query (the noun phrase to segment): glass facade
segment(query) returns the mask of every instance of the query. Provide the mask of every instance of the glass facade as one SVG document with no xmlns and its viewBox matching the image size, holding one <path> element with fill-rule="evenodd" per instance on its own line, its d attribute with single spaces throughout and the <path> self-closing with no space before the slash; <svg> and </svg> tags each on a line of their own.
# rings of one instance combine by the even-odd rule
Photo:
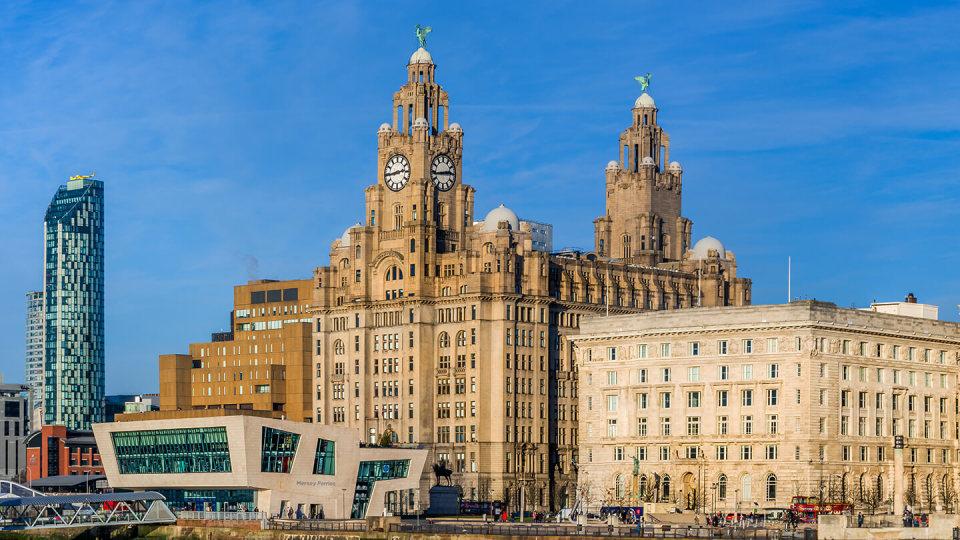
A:
<svg viewBox="0 0 960 540">
<path fill-rule="evenodd" d="M 46 212 L 44 226 L 44 304 L 45 308 L 43 392 L 45 424 L 61 424 L 70 429 L 90 430 L 92 423 L 102 422 L 104 411 L 104 194 L 103 183 L 86 177 L 72 177 L 66 185 L 60 186 Z"/>
<path fill-rule="evenodd" d="M 163 495 L 166 499 L 166 503 L 172 510 L 203 511 L 215 511 L 219 512 L 236 511 L 252 511 L 255 507 L 255 490 L 209 489 L 150 489 Z"/>
<path fill-rule="evenodd" d="M 190 473 L 231 472 L 231 464 L 227 436 L 225 427 L 206 427 L 141 431 L 122 431 L 111 434 L 120 474 L 169 474 Z"/>
<path fill-rule="evenodd" d="M 404 478 L 408 476 L 409 460 L 378 460 L 376 461 L 361 461 L 359 466 L 354 499 L 351 514 L 352 519 L 364 518 L 372 489 L 376 481 Z"/>
<path fill-rule="evenodd" d="M 300 436 L 299 434 L 284 431 L 263 426 L 262 435 L 261 472 L 289 473 L 295 456 Z"/>
<path fill-rule="evenodd" d="M 322 439 L 318 439 L 314 467 L 314 474 L 327 475 L 335 475 L 335 441 Z"/>
</svg>

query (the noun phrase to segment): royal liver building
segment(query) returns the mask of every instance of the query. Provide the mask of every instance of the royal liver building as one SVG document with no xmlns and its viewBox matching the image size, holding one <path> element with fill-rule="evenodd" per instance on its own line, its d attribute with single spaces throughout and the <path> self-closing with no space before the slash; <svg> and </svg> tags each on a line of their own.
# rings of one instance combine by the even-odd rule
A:
<svg viewBox="0 0 960 540">
<path fill-rule="evenodd" d="M 315 269 L 314 279 L 316 391 L 315 410 L 318 422 L 359 428 L 370 443 L 422 444 L 431 450 L 430 462 L 446 462 L 467 500 L 505 501 L 515 510 L 523 490 L 526 509 L 556 509 L 573 503 L 578 462 L 578 371 L 567 337 L 576 333 L 582 315 L 750 304 L 750 280 L 737 277 L 735 256 L 712 237 L 691 245 L 692 222 L 681 215 L 682 169 L 677 161 L 669 162 L 669 138 L 658 123 L 659 111 L 646 91 L 636 100 L 615 152 L 616 159 L 605 166 L 606 210 L 595 222 L 595 251 L 551 253 L 550 226 L 521 219 L 508 207 L 496 207 L 478 219 L 474 211 L 475 188 L 463 182 L 464 130 L 454 121 L 449 94 L 437 83 L 436 64 L 422 45 L 406 64 L 407 81 L 393 95 L 388 119 L 377 131 L 378 179 L 364 190 L 365 214 L 362 222 L 350 227 L 331 244 L 329 265 Z"/>
</svg>

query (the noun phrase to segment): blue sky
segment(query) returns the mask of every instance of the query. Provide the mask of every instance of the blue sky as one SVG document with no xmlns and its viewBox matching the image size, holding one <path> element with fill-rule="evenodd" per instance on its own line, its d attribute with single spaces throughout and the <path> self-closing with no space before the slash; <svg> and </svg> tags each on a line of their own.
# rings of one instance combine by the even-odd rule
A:
<svg viewBox="0 0 960 540">
<path fill-rule="evenodd" d="M 684 214 L 694 221 L 694 237 L 717 236 L 737 255 L 741 275 L 753 278 L 755 304 L 785 301 L 786 258 L 793 255 L 794 294 L 858 306 L 914 292 L 920 300 L 941 305 L 941 318 L 956 320 L 960 293 L 960 40 L 960 8 L 955 3 L 887 2 L 511 2 L 470 5 L 458 2 L 141 2 L 4 2 L 0 13 L 0 216 L 5 228 L 0 247 L 0 365 L 7 381 L 23 381 L 24 292 L 41 285 L 43 213 L 58 184 L 72 174 L 96 171 L 107 196 L 107 393 L 156 391 L 157 354 L 186 351 L 187 342 L 204 340 L 227 325 L 233 285 L 251 278 L 300 278 L 326 262 L 330 242 L 363 215 L 363 188 L 376 181 L 375 128 L 390 117 L 390 98 L 405 78 L 405 63 L 416 46 L 414 24 L 432 25 L 428 45 L 451 100 L 451 117 L 465 128 L 464 180 L 477 188 L 477 214 L 504 202 L 524 217 L 554 223 L 556 246 L 591 247 L 593 219 L 603 212 L 603 166 L 616 157 L 618 132 L 628 125 L 639 72 L 653 72 L 651 91 L 671 138 L 672 156 L 684 165 Z"/>
</svg>

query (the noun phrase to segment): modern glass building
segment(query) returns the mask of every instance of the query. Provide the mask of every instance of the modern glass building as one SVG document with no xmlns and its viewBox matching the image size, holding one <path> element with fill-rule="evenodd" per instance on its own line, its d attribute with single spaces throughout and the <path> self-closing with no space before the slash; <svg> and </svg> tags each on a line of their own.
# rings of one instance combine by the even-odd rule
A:
<svg viewBox="0 0 960 540">
<path fill-rule="evenodd" d="M 25 355 L 25 367 L 26 383 L 30 388 L 30 403 L 33 408 L 43 407 L 43 378 L 45 357 L 44 356 L 44 328 L 45 324 L 44 309 L 44 291 L 31 291 L 26 294 Z"/>
<path fill-rule="evenodd" d="M 64 185 L 59 187 L 46 212 L 44 228 L 45 317 L 44 406 L 44 424 L 64 424 L 68 429 L 90 429 L 92 423 L 103 421 L 104 393 L 104 185 L 88 176 L 74 176 Z"/>
<path fill-rule="evenodd" d="M 316 517 L 323 516 L 329 519 L 359 518 L 382 514 L 384 510 L 401 515 L 418 511 L 418 491 L 428 452 L 415 446 L 382 448 L 362 445 L 359 430 L 272 418 L 264 411 L 210 409 L 185 411 L 156 411 L 120 417 L 116 422 L 95 424 L 93 428 L 109 485 L 114 489 L 156 490 L 164 494 L 171 507 L 178 509 L 217 511 L 251 510 L 256 508 L 271 515 Z"/>
</svg>

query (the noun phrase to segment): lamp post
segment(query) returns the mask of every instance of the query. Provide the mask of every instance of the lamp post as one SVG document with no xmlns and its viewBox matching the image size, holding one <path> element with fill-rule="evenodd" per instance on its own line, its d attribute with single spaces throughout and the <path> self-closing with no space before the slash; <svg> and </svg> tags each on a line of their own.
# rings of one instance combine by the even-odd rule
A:
<svg viewBox="0 0 960 540">
<path fill-rule="evenodd" d="M 711 485 L 711 513 L 716 514 L 716 496 L 717 482 L 713 482 Z"/>
</svg>

